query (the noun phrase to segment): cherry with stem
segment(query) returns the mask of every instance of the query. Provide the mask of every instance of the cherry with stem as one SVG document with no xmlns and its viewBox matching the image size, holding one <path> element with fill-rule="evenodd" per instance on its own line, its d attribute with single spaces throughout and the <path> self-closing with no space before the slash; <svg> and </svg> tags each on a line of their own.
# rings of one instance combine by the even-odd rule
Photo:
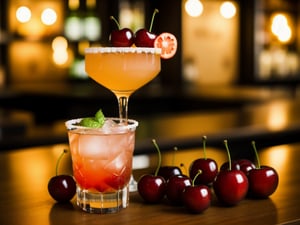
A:
<svg viewBox="0 0 300 225">
<path fill-rule="evenodd" d="M 142 198 L 143 198 L 146 203 L 157 203 L 163 199 L 165 195 L 166 191 L 166 183 L 165 179 L 161 176 L 158 175 L 158 172 L 161 165 L 161 153 L 155 139 L 152 140 L 152 141 L 158 153 L 158 162 L 157 167 L 154 174 L 146 174 L 142 175 L 138 182 L 138 192 Z"/>
<path fill-rule="evenodd" d="M 56 176 L 51 177 L 51 178 L 48 183 L 48 191 L 51 197 L 58 202 L 67 202 L 71 200 L 75 194 L 76 192 L 76 185 L 75 181 L 72 176 L 68 175 L 58 175 L 58 168 L 61 160 L 63 156 L 67 151 L 65 148 L 62 153 L 58 159 L 56 164 L 55 175 Z"/>
<path fill-rule="evenodd" d="M 195 176 L 192 180 L 192 184 L 186 186 L 182 193 L 182 199 L 183 203 L 188 210 L 193 213 L 201 213 L 207 209 L 208 209 L 211 204 L 212 196 L 212 194 L 210 188 L 206 185 L 202 184 L 198 185 L 194 184 L 197 178 L 203 172 L 200 170 L 198 170 Z"/>
<path fill-rule="evenodd" d="M 174 151 L 172 157 L 172 165 L 170 165 L 160 166 L 158 173 L 158 175 L 162 176 L 167 182 L 169 178 L 175 175 L 181 175 L 182 173 L 181 169 L 177 166 L 175 166 L 175 159 L 176 151 L 179 149 L 176 147 L 174 147 Z"/>
<path fill-rule="evenodd" d="M 134 42 L 134 34 L 131 29 L 127 28 L 125 28 L 121 29 L 120 26 L 119 22 L 112 16 L 109 18 L 114 21 L 116 24 L 118 28 L 117 30 L 113 30 L 111 33 L 109 38 L 112 45 L 112 46 L 117 47 L 131 47 Z"/>
<path fill-rule="evenodd" d="M 145 28 L 139 29 L 135 34 L 135 41 L 134 41 L 136 46 L 139 47 L 154 47 L 154 42 L 157 37 L 157 35 L 152 32 L 152 28 L 155 15 L 159 12 L 158 9 L 155 9 L 153 13 L 149 30 L 148 30 Z"/>
<path fill-rule="evenodd" d="M 199 170 L 203 171 L 202 172 L 201 174 L 197 176 L 196 183 L 197 184 L 204 184 L 208 185 L 212 183 L 217 175 L 218 171 L 218 166 L 215 160 L 206 156 L 206 143 L 207 137 L 203 135 L 203 151 L 204 157 L 199 158 L 193 161 L 190 166 L 189 171 L 189 173 L 192 180 L 195 177 Z"/>
<path fill-rule="evenodd" d="M 213 189 L 219 201 L 225 205 L 230 206 L 236 205 L 237 204 L 242 200 L 244 199 L 248 191 L 249 184 L 248 179 L 244 172 L 240 170 L 236 170 L 232 169 L 232 165 L 230 153 L 227 140 L 224 140 L 224 145 L 225 145 L 228 157 L 228 170 L 220 170 L 213 183 Z"/>
<path fill-rule="evenodd" d="M 278 186 L 279 180 L 279 176 L 277 172 L 274 167 L 263 165 L 262 166 L 259 157 L 258 152 L 256 148 L 255 141 L 252 141 L 252 145 L 256 158 L 257 165 L 256 168 L 250 170 L 248 174 L 249 184 L 249 190 L 248 195 L 255 198 L 266 198 L 273 194 L 276 190 Z"/>
</svg>

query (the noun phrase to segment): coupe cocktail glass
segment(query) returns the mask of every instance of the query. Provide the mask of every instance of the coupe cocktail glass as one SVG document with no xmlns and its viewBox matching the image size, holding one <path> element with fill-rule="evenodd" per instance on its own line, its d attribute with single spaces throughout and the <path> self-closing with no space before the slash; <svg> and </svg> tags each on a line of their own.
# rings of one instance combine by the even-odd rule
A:
<svg viewBox="0 0 300 225">
<path fill-rule="evenodd" d="M 161 49 L 157 48 L 131 47 L 90 47 L 85 50 L 85 69 L 89 77 L 113 92 L 118 99 L 119 111 L 119 115 L 120 119 L 126 122 L 128 117 L 128 101 L 131 94 L 141 87 L 155 78 L 159 73 L 161 69 Z M 131 180 L 130 191 L 137 191 L 136 182 L 132 175 Z"/>
<path fill-rule="evenodd" d="M 128 119 L 126 124 L 122 122 L 119 118 L 106 118 L 106 122 L 102 128 L 92 128 L 80 126 L 79 123 L 82 119 L 76 119 L 70 120 L 65 123 L 68 131 L 69 144 L 72 159 L 73 173 L 77 186 L 77 205 L 85 211 L 92 213 L 101 213 L 101 214 L 118 212 L 119 210 L 128 206 L 129 200 L 129 184 L 132 172 L 132 162 L 135 143 L 135 130 L 138 125 L 137 121 Z"/>
<path fill-rule="evenodd" d="M 89 77 L 110 90 L 114 93 L 118 100 L 119 108 L 119 117 L 126 121 L 128 117 L 128 101 L 131 94 L 144 85 L 149 82 L 157 76 L 161 69 L 161 63 L 160 59 L 161 49 L 155 48 L 129 47 L 92 47 L 85 50 L 85 69 Z"/>
</svg>

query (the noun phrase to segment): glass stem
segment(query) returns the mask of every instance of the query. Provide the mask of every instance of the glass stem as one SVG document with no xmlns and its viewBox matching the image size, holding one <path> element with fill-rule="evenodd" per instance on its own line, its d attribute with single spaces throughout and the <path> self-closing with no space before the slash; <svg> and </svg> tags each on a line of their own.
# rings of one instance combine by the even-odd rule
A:
<svg viewBox="0 0 300 225">
<path fill-rule="evenodd" d="M 125 122 L 127 122 L 128 116 L 128 102 L 129 98 L 126 96 L 118 96 L 119 110 L 119 115 L 120 119 L 124 121 Z"/>
</svg>

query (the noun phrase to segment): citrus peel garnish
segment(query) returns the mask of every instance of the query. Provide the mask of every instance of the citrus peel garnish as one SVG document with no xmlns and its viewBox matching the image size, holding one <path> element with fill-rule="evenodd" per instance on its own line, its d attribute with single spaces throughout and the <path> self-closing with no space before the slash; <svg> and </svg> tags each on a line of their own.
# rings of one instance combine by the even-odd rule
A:
<svg viewBox="0 0 300 225">
<path fill-rule="evenodd" d="M 161 50 L 161 58 L 165 59 L 169 59 L 173 57 L 176 53 L 177 49 L 177 41 L 176 37 L 172 34 L 167 32 L 164 32 L 157 36 L 157 37 L 154 42 L 154 47 L 156 48 L 160 48 Z"/>
</svg>

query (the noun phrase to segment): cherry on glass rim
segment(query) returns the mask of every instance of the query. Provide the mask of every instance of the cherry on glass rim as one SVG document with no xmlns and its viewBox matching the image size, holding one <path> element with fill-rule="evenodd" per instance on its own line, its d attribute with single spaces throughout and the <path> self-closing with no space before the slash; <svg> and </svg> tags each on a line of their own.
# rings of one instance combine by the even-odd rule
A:
<svg viewBox="0 0 300 225">
<path fill-rule="evenodd" d="M 117 47 L 131 47 L 134 42 L 134 34 L 131 29 L 127 28 L 125 28 L 121 29 L 120 26 L 119 22 L 112 16 L 109 18 L 114 21 L 116 24 L 118 28 L 117 30 L 113 30 L 110 34 L 109 39 L 112 46 Z"/>
<path fill-rule="evenodd" d="M 158 9 L 155 9 L 153 13 L 149 30 L 142 28 L 137 31 L 136 30 L 134 42 L 137 47 L 152 47 L 154 46 L 154 42 L 157 36 L 156 34 L 152 32 L 152 28 L 155 15 L 159 12 Z"/>
</svg>

